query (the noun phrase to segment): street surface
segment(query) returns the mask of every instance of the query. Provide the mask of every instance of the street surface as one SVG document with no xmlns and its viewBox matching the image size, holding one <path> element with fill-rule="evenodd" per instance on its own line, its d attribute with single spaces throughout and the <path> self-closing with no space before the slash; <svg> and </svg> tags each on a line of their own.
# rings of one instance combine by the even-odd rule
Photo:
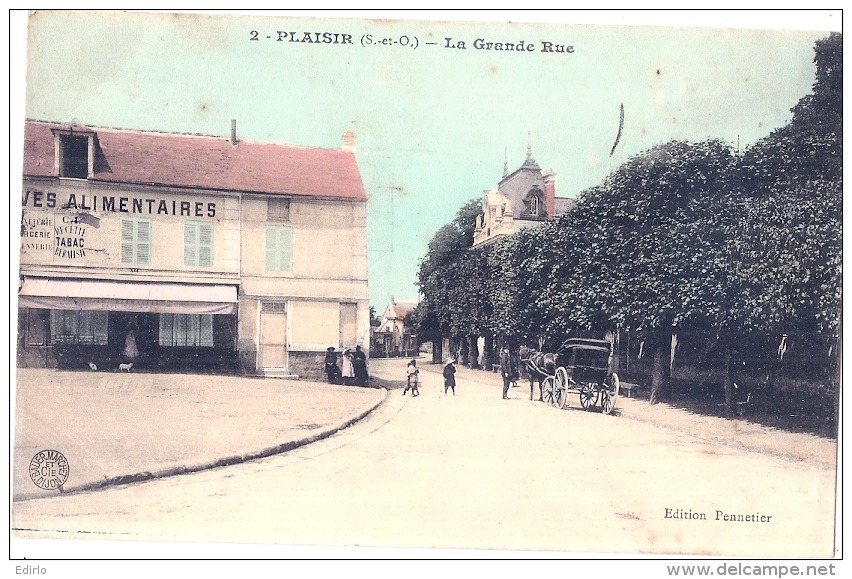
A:
<svg viewBox="0 0 852 579">
<path fill-rule="evenodd" d="M 511 400 L 502 400 L 498 375 L 461 369 L 455 396 L 445 396 L 439 371 L 421 360 L 421 396 L 413 398 L 391 389 L 387 401 L 365 419 L 330 438 L 275 457 L 192 474 L 76 494 L 16 502 L 12 507 L 16 537 L 122 539 L 155 541 L 260 543 L 264 544 L 486 549 L 597 553 L 720 555 L 730 557 L 829 557 L 834 554 L 835 474 L 830 440 L 765 430 L 761 436 L 785 440 L 780 450 L 760 452 L 761 446 L 736 439 L 737 422 L 719 435 L 709 433 L 701 418 L 681 412 L 677 421 L 639 418 L 640 402 L 620 399 L 613 417 L 580 410 L 575 392 L 571 392 L 570 409 L 560 410 L 529 400 L 526 386 L 510 389 Z M 407 360 L 372 360 L 371 374 L 400 383 Z M 812 457 L 785 449 L 813 448 Z"/>
</svg>

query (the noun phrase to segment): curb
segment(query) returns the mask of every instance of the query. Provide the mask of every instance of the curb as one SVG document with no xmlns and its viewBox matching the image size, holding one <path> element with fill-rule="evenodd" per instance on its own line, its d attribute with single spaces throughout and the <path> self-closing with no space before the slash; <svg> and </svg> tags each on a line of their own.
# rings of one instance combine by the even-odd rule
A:
<svg viewBox="0 0 852 579">
<path fill-rule="evenodd" d="M 154 471 L 148 471 L 132 474 L 114 476 L 101 481 L 81 485 L 36 497 L 23 497 L 17 500 L 29 500 L 96 490 L 104 488 L 192 473 L 243 463 L 284 453 L 309 444 L 328 438 L 362 420 L 374 411 L 388 400 L 388 392 L 387 388 L 380 388 L 385 392 L 381 400 L 356 416 L 325 430 L 318 432 L 311 436 L 287 442 L 260 450 L 226 457 L 194 465 L 185 465 Z"/>
</svg>

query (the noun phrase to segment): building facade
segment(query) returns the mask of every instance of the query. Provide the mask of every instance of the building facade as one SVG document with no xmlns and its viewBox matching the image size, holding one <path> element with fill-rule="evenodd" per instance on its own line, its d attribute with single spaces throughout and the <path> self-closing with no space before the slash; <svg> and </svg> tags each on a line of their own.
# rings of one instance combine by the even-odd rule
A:
<svg viewBox="0 0 852 579">
<path fill-rule="evenodd" d="M 258 375 L 320 377 L 326 347 L 370 343 L 367 277 L 366 197 L 354 153 L 354 135 L 346 134 L 340 151 L 237 140 L 235 122 L 229 138 L 110 129 L 30 121 L 25 126 L 18 317 L 18 366 L 117 368 L 118 363 L 133 363 L 136 369 L 231 369 Z"/>
<path fill-rule="evenodd" d="M 419 347 L 417 336 L 405 323 L 405 319 L 418 305 L 414 302 L 397 302 L 392 298 L 385 310 L 379 326 L 373 329 L 373 337 L 372 356 L 379 357 L 417 356 Z"/>
<path fill-rule="evenodd" d="M 487 192 L 483 200 L 483 214 L 479 217 L 474 235 L 474 247 L 491 243 L 522 228 L 539 224 L 569 210 L 575 204 L 573 199 L 556 197 L 555 186 L 556 176 L 551 172 L 543 172 L 531 154 L 531 150 L 528 148 L 526 160 L 517 170 L 509 174 L 506 168 L 497 188 Z"/>
</svg>

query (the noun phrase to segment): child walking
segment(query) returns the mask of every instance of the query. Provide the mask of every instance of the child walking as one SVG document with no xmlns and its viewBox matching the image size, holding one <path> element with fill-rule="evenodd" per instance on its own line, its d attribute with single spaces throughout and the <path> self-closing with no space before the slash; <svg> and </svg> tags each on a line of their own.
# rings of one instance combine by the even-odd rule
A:
<svg viewBox="0 0 852 579">
<path fill-rule="evenodd" d="M 403 392 L 404 396 L 411 388 L 413 397 L 419 395 L 418 382 L 419 369 L 416 366 L 416 360 L 411 360 L 408 365 L 406 370 L 407 378 L 407 385 Z"/>
<path fill-rule="evenodd" d="M 455 360 L 450 360 L 445 366 L 443 370 L 444 383 L 445 389 L 445 396 L 447 395 L 448 389 L 452 389 L 454 396 L 455 394 L 455 374 L 456 370 L 454 366 Z"/>
</svg>

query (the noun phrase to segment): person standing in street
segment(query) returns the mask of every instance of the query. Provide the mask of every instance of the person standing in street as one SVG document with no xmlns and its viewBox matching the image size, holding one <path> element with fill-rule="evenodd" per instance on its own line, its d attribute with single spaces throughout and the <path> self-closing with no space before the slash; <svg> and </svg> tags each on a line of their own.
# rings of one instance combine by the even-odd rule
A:
<svg viewBox="0 0 852 579">
<path fill-rule="evenodd" d="M 404 396 L 410 388 L 412 391 L 412 397 L 419 395 L 418 381 L 419 375 L 419 370 L 416 366 L 416 360 L 411 360 L 408 365 L 406 370 L 407 380 L 407 384 L 403 392 Z"/>
<path fill-rule="evenodd" d="M 503 383 L 502 399 L 508 399 L 508 393 L 513 374 L 511 366 L 511 361 L 508 349 L 504 347 L 501 349 L 500 356 L 500 369 Z"/>
<path fill-rule="evenodd" d="M 328 347 L 326 356 L 325 357 L 325 371 L 327 375 L 329 384 L 334 384 L 337 382 L 340 371 L 337 364 L 337 355 L 335 347 Z"/>
<path fill-rule="evenodd" d="M 448 389 L 452 389 L 454 396 L 455 394 L 455 374 L 456 370 L 454 364 L 456 360 L 452 359 L 448 361 L 443 370 L 444 383 L 445 389 L 445 396 L 447 395 Z"/>
<path fill-rule="evenodd" d="M 363 351 L 360 345 L 357 345 L 353 356 L 353 367 L 355 380 L 355 384 L 361 386 L 367 386 L 369 378 L 367 367 L 367 362 L 366 355 Z"/>
<path fill-rule="evenodd" d="M 355 376 L 353 360 L 353 356 L 351 350 L 348 348 L 344 350 L 342 362 L 342 373 L 343 383 L 346 385 L 353 385 Z"/>
</svg>

